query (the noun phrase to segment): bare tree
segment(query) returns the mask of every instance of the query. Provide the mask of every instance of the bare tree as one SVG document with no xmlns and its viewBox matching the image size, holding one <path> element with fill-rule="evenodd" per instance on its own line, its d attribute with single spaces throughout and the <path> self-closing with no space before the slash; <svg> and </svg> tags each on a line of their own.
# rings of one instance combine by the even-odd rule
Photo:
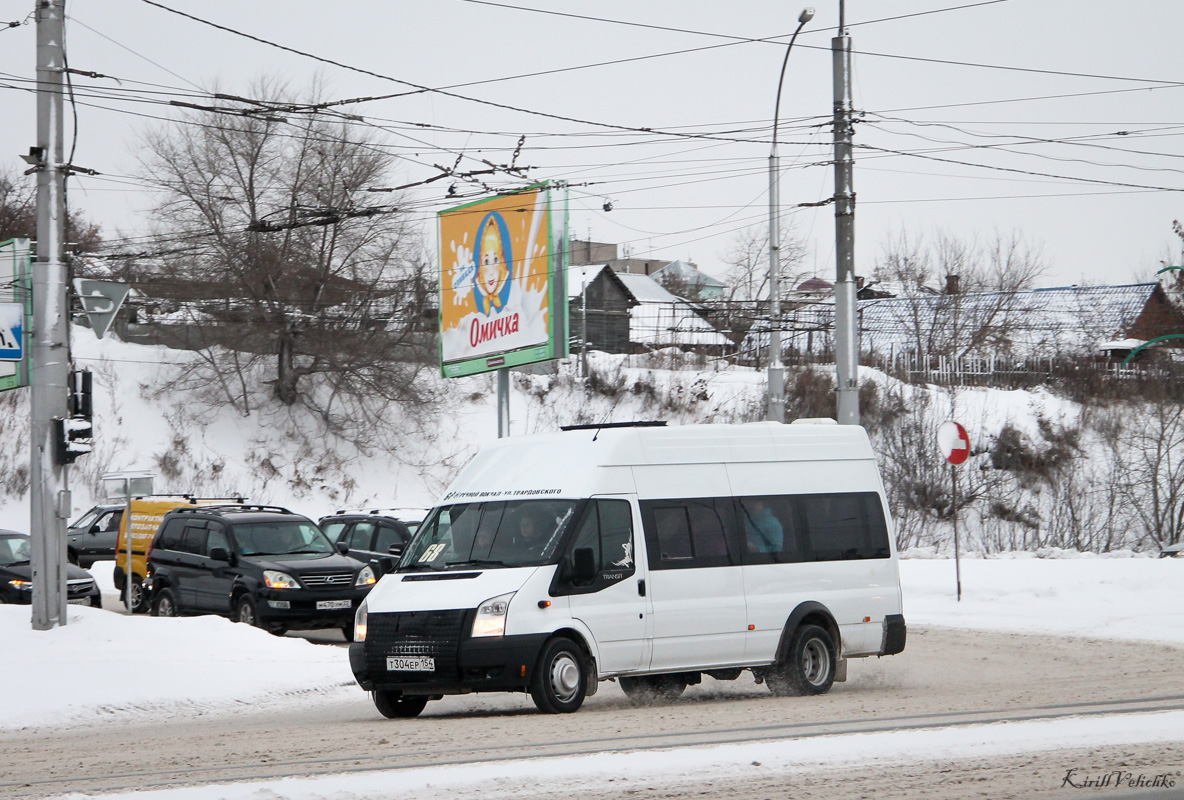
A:
<svg viewBox="0 0 1184 800">
<path fill-rule="evenodd" d="M 1030 247 L 1019 233 L 999 234 L 984 243 L 962 240 L 941 232 L 928 239 L 912 238 L 905 231 L 887 243 L 873 273 L 873 280 L 910 300 L 897 308 L 895 324 L 906 333 L 917 354 L 959 356 L 979 351 L 1007 352 L 1023 315 L 1018 292 L 1031 288 L 1046 269 L 1038 248 Z"/>
<path fill-rule="evenodd" d="M 206 370 L 196 378 L 217 387 L 224 399 L 248 414 L 259 382 L 284 406 L 302 405 L 320 414 L 332 427 L 364 437 L 387 403 L 424 401 L 419 374 L 429 361 L 425 335 L 425 305 L 433 295 L 431 273 L 416 229 L 394 206 L 377 206 L 367 188 L 384 185 L 395 164 L 393 155 L 379 141 L 350 122 L 311 111 L 284 88 L 265 81 L 255 85 L 256 103 L 236 115 L 201 109 L 146 135 L 141 160 L 143 176 L 158 189 L 162 198 L 155 211 L 160 251 L 167 254 L 146 288 L 179 297 L 192 321 L 203 323 Z"/>
<path fill-rule="evenodd" d="M 753 226 L 740 231 L 733 237 L 729 249 L 722 258 L 728 268 L 725 281 L 728 286 L 728 300 L 753 301 L 769 298 L 769 275 L 768 226 Z M 792 228 L 787 226 L 780 231 L 780 246 L 781 284 L 783 295 L 789 293 L 805 274 L 801 270 L 807 251 L 805 240 L 795 236 Z"/>
<path fill-rule="evenodd" d="M 28 177 L 5 171 L 0 171 L 0 241 L 16 238 L 36 239 L 36 183 Z M 67 218 L 66 235 L 70 251 L 78 253 L 92 252 L 101 245 L 102 239 L 98 226 L 85 220 L 78 211 L 70 211 Z"/>
</svg>

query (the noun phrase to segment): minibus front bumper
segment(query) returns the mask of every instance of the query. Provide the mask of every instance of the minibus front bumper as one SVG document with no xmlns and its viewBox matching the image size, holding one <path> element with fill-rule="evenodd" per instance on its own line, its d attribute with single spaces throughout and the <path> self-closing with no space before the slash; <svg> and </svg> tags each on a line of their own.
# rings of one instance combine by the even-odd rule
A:
<svg viewBox="0 0 1184 800">
<path fill-rule="evenodd" d="M 470 636 L 473 611 L 420 612 L 415 614 L 369 614 L 366 641 L 350 644 L 350 665 L 356 680 L 363 689 L 400 691 L 406 694 L 455 694 L 486 691 L 520 691 L 528 686 L 540 653 L 549 636 L 545 633 L 474 638 Z M 399 669 L 408 661 L 417 662 L 415 670 Z M 424 664 L 423 659 L 430 659 L 430 669 Z"/>
</svg>

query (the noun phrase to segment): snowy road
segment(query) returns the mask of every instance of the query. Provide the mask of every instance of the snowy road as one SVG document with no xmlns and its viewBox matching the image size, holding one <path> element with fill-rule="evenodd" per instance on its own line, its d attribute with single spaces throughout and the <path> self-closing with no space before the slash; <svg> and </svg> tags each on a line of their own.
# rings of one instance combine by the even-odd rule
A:
<svg viewBox="0 0 1184 800">
<path fill-rule="evenodd" d="M 792 768 L 713 769 L 707 778 L 686 774 L 651 775 L 616 788 L 602 779 L 581 787 L 582 797 L 619 796 L 627 785 L 635 797 L 765 797 L 808 796 L 840 781 L 850 789 L 830 797 L 874 791 L 878 797 L 1022 796 L 1064 796 L 1063 780 L 1070 768 L 1085 776 L 1117 768 L 1149 775 L 1182 770 L 1181 747 L 1184 725 L 1184 649 L 1170 646 L 938 628 L 913 629 L 905 657 L 851 661 L 850 680 L 823 697 L 778 699 L 746 680 L 692 687 L 682 701 L 645 709 L 631 707 L 615 685 L 607 684 L 575 716 L 541 716 L 527 698 L 512 696 L 457 697 L 432 703 L 420 719 L 391 721 L 380 719 L 360 689 L 332 689 L 334 703 L 292 701 L 284 707 L 217 715 L 182 711 L 169 720 L 116 719 L 92 725 L 0 731 L 0 796 L 22 798 L 212 784 L 293 775 L 344 775 L 330 780 L 335 787 L 353 778 L 373 780 L 379 770 L 450 766 L 473 763 L 601 753 L 600 758 L 656 758 L 684 747 L 736 743 L 769 743 L 766 764 L 813 747 L 858 746 L 842 763 Z M 537 780 L 504 778 L 507 796 L 525 796 L 541 790 Z M 452 796 L 494 797 L 487 783 L 448 791 Z M 239 797 L 208 787 L 191 797 Z M 578 780 L 579 769 L 567 769 L 560 782 Z M 1031 732 L 1045 725 L 1063 726 L 1059 733 Z M 362 789 L 341 797 L 372 796 Z"/>
</svg>

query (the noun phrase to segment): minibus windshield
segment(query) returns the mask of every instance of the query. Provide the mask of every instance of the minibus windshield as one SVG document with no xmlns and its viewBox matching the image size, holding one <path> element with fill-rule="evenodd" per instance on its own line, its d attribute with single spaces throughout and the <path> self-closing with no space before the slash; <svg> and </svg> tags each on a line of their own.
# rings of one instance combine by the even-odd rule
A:
<svg viewBox="0 0 1184 800">
<path fill-rule="evenodd" d="M 555 563 L 559 545 L 574 516 L 578 501 L 549 499 L 458 504 L 438 507 L 421 526 L 399 565 L 399 571 L 519 567 Z"/>
</svg>

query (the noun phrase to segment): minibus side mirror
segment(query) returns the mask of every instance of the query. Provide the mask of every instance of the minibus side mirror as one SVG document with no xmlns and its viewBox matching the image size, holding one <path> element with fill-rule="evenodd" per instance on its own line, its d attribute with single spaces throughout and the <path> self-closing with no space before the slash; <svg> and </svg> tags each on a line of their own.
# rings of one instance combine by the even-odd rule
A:
<svg viewBox="0 0 1184 800">
<path fill-rule="evenodd" d="M 228 550 L 223 547 L 212 547 L 209 551 L 210 560 L 230 563 L 230 555 Z"/>
<path fill-rule="evenodd" d="M 572 557 L 573 565 L 573 584 L 578 585 L 590 585 L 596 579 L 596 564 L 595 553 L 591 548 L 583 547 L 575 550 Z"/>
<path fill-rule="evenodd" d="M 389 557 L 380 557 L 374 562 L 379 575 L 383 575 L 388 574 L 394 571 L 394 560 Z"/>
</svg>

